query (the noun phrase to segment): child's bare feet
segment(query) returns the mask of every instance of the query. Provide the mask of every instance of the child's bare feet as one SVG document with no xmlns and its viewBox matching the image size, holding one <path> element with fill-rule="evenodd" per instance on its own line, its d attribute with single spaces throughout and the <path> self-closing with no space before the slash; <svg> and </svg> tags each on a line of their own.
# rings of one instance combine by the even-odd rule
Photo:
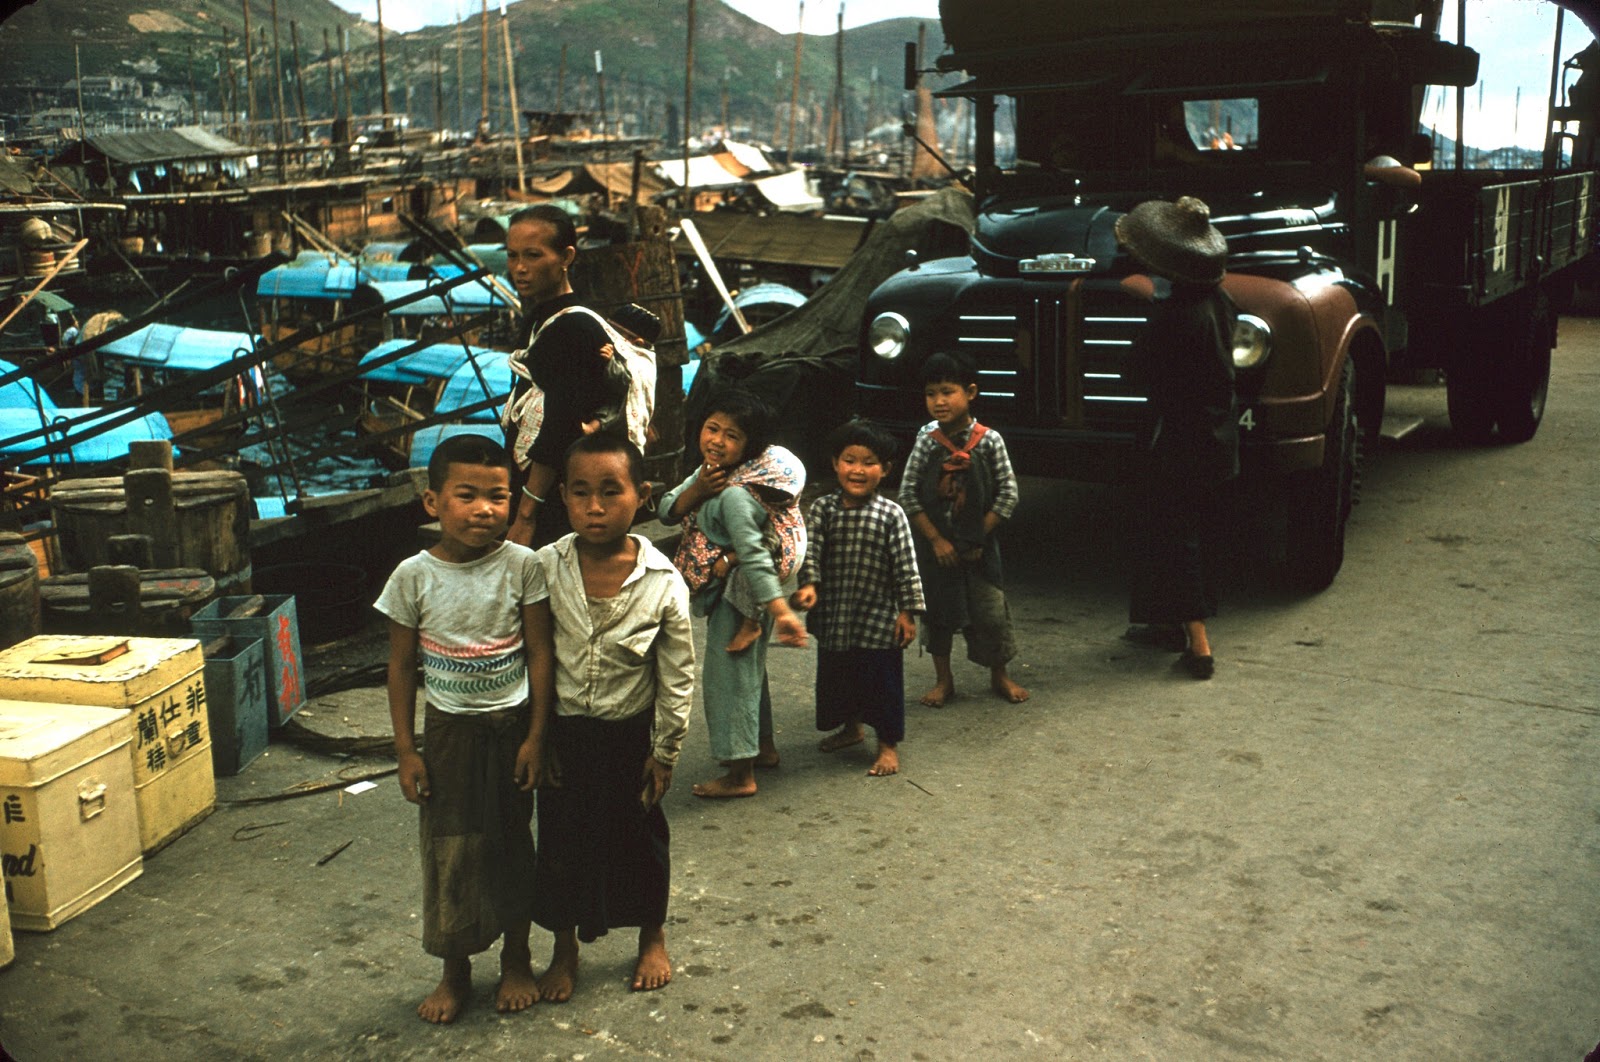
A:
<svg viewBox="0 0 1600 1062">
<path fill-rule="evenodd" d="M 896 774 L 899 768 L 899 762 L 896 746 L 881 741 L 878 747 L 877 758 L 867 772 L 868 776 L 877 777 L 884 777 Z"/>
<path fill-rule="evenodd" d="M 727 774 L 713 780 L 692 785 L 691 792 L 698 797 L 714 799 L 736 798 L 753 796 L 757 791 L 757 786 L 751 773 L 730 770 Z"/>
<path fill-rule="evenodd" d="M 952 682 L 941 679 L 936 682 L 935 686 L 920 698 L 920 703 L 926 706 L 935 707 L 941 707 L 956 696 L 956 691 Z"/>
<path fill-rule="evenodd" d="M 672 978 L 671 962 L 666 950 L 663 926 L 641 928 L 639 935 L 639 955 L 631 985 L 633 991 L 651 991 L 664 987 Z"/>
<path fill-rule="evenodd" d="M 508 947 L 502 950 L 501 961 L 502 976 L 496 995 L 496 1010 L 502 1013 L 518 1012 L 525 1009 L 539 1000 L 540 995 L 537 981 L 531 968 L 531 956 L 527 948 Z"/>
<path fill-rule="evenodd" d="M 818 747 L 821 752 L 832 752 L 861 743 L 864 739 L 863 727 L 858 723 L 844 725 L 838 730 L 821 740 Z"/>
<path fill-rule="evenodd" d="M 741 617 L 740 626 L 726 647 L 726 651 L 730 653 L 738 653 L 746 650 L 753 646 L 760 637 L 762 632 L 758 621 L 747 617 Z"/>
<path fill-rule="evenodd" d="M 994 668 L 991 673 L 991 687 L 993 691 L 1013 704 L 1021 703 L 1029 699 L 1031 693 L 1011 679 L 1004 668 Z"/>
<path fill-rule="evenodd" d="M 419 1017 L 428 1022 L 438 1024 L 448 1024 L 454 1022 L 465 1007 L 470 994 L 470 959 L 451 959 L 445 961 L 444 975 L 434 991 L 420 1003 L 417 1009 Z"/>
<path fill-rule="evenodd" d="M 557 932 L 550 965 L 537 979 L 536 985 L 539 1000 L 559 1003 L 568 1001 L 571 997 L 575 986 L 579 964 L 579 950 L 574 929 Z"/>
</svg>

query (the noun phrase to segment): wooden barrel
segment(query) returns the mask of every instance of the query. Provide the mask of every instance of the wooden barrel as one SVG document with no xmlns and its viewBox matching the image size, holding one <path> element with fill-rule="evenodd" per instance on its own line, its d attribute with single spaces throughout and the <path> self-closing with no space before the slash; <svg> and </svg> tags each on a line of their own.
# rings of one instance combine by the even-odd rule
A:
<svg viewBox="0 0 1600 1062">
<path fill-rule="evenodd" d="M 272 251 L 272 236 L 270 232 L 247 234 L 246 239 L 247 252 L 250 257 L 263 257 Z"/>
<path fill-rule="evenodd" d="M 41 629 L 38 560 L 23 536 L 15 533 L 0 533 L 0 648 L 5 648 L 39 634 Z"/>
<path fill-rule="evenodd" d="M 157 565 L 201 569 L 213 578 L 221 595 L 250 594 L 252 571 L 249 547 L 249 527 L 252 505 L 244 475 L 229 471 L 191 472 L 171 472 L 172 527 L 154 532 Z M 121 477 L 63 480 L 52 489 L 50 498 L 64 567 L 79 573 L 97 565 L 118 563 L 112 551 L 112 537 L 153 532 L 149 514 L 142 509 L 130 515 L 126 488 Z"/>
<path fill-rule="evenodd" d="M 145 248 L 145 240 L 142 236 L 123 237 L 118 241 L 120 249 L 124 255 L 134 256 L 142 254 Z"/>
<path fill-rule="evenodd" d="M 187 637 L 191 632 L 191 617 L 217 597 L 216 581 L 198 568 L 141 571 L 127 570 L 129 580 L 137 573 L 137 607 L 127 600 L 94 600 L 89 572 L 47 578 L 40 583 L 43 627 L 48 634 L 121 634 L 162 637 Z"/>
<path fill-rule="evenodd" d="M 41 276 L 49 272 L 55 263 L 56 257 L 54 251 L 24 250 L 21 255 L 23 272 L 24 276 Z"/>
</svg>

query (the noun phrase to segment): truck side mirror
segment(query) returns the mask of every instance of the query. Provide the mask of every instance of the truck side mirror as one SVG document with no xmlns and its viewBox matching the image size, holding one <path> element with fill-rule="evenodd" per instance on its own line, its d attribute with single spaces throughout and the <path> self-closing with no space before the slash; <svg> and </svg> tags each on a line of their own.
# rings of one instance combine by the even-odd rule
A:
<svg viewBox="0 0 1600 1062">
<path fill-rule="evenodd" d="M 913 42 L 906 42 L 904 46 L 904 90 L 909 91 L 915 91 L 918 86 L 918 64 L 917 45 Z"/>
</svg>

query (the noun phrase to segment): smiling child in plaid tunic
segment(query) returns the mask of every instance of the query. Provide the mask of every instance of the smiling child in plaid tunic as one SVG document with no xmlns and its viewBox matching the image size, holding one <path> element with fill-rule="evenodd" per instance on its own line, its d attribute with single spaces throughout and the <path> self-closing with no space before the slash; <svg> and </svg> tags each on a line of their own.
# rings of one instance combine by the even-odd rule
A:
<svg viewBox="0 0 1600 1062">
<path fill-rule="evenodd" d="M 813 502 L 807 518 L 808 550 L 800 572 L 796 607 L 811 610 L 807 626 L 818 638 L 816 713 L 818 730 L 835 730 L 819 746 L 828 753 L 864 741 L 863 723 L 872 726 L 878 739 L 877 757 L 867 774 L 884 777 L 898 772 L 898 746 L 904 735 L 903 649 L 916 637 L 915 615 L 925 609 L 909 522 L 900 506 L 876 492 L 893 456 L 893 440 L 868 423 L 853 420 L 834 433 L 829 442 L 840 489 Z"/>
</svg>

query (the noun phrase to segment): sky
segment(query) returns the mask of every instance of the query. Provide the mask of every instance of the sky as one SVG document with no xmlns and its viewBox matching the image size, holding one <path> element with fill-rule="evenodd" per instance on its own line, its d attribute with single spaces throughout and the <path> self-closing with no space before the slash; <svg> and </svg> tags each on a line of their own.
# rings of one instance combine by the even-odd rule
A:
<svg viewBox="0 0 1600 1062">
<path fill-rule="evenodd" d="M 1481 52 L 1481 94 L 1477 86 L 1467 90 L 1467 143 L 1540 147 L 1544 133 L 1544 103 L 1549 89 L 1550 67 L 1549 51 L 1558 8 L 1545 0 L 1473 0 L 1467 6 L 1467 43 Z M 454 22 L 458 9 L 467 14 L 480 10 L 482 0 L 386 0 L 383 11 L 387 28 L 407 32 L 423 25 Z M 938 18 L 938 0 L 844 0 L 846 29 L 892 17 Z M 727 4 L 782 33 L 794 33 L 801 6 L 799 0 L 724 0 Z M 828 34 L 835 32 L 839 0 L 810 0 L 804 4 L 804 28 L 807 33 Z M 1454 136 L 1454 94 L 1445 99 L 1437 93 L 1424 121 L 1436 121 L 1441 132 Z M 1580 21 L 1569 15 L 1565 20 L 1562 48 L 1563 59 L 1573 55 L 1592 39 Z M 376 0 L 333 0 L 337 4 L 370 20 L 375 17 Z M 1455 3 L 1446 3 L 1442 36 L 1455 40 Z M 499 0 L 491 0 L 491 10 L 498 10 Z M 699 0 L 702 5 L 720 0 Z"/>
</svg>

